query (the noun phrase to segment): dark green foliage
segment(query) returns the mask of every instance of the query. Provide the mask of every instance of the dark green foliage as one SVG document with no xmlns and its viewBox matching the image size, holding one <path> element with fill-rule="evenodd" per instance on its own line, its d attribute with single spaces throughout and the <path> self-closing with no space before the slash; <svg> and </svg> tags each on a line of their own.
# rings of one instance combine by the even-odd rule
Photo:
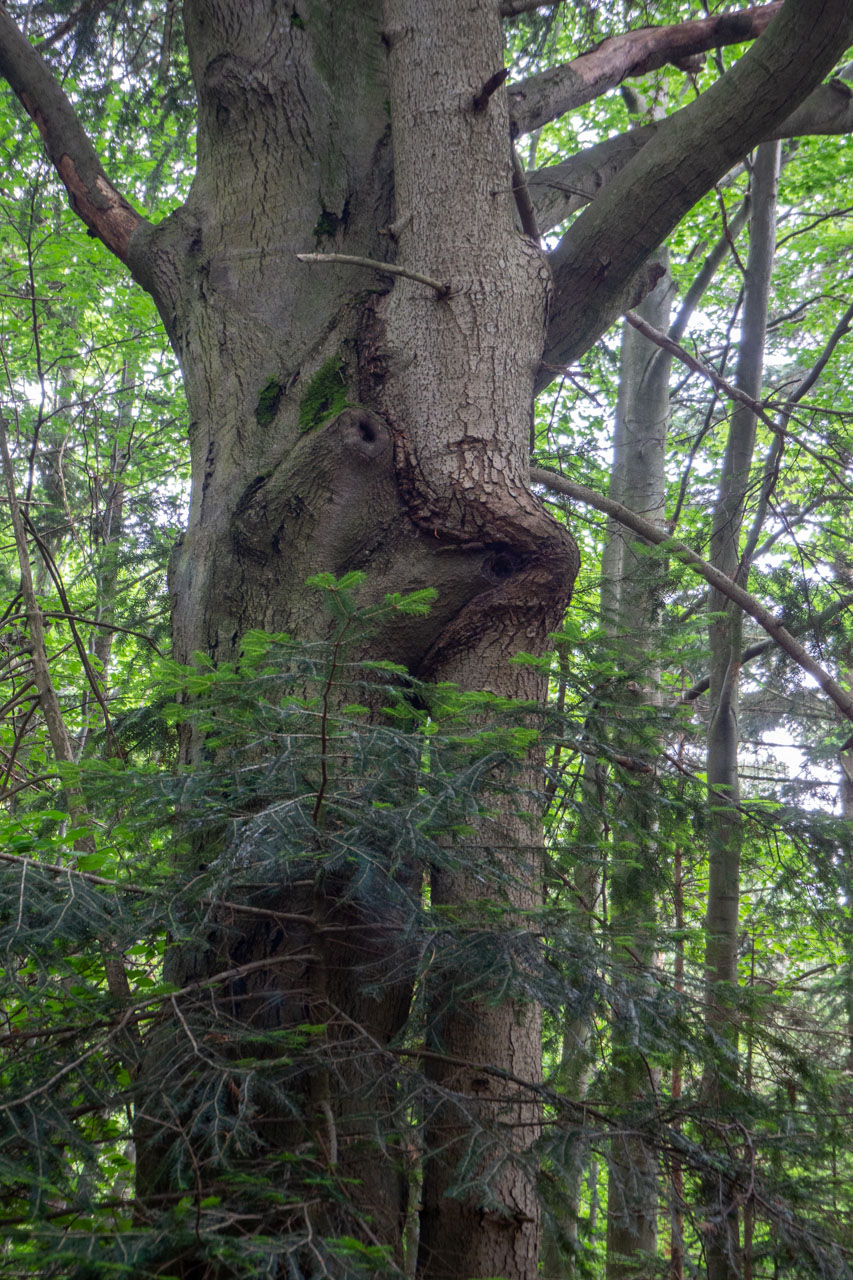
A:
<svg viewBox="0 0 853 1280">
<path fill-rule="evenodd" d="M 381 608 L 359 612 L 352 600 L 360 575 L 317 579 L 337 621 L 332 643 L 305 648 L 283 637 L 248 634 L 237 662 L 215 669 L 201 657 L 193 669 L 163 664 L 160 679 L 185 700 L 167 707 L 168 719 L 205 736 L 205 756 L 193 770 L 130 769 L 90 762 L 66 778 L 104 823 L 96 853 L 72 854 L 83 832 L 68 831 L 61 811 L 42 811 L 6 825 L 8 862 L 0 866 L 0 941 L 6 974 L 2 1000 L 8 1019 L 0 1117 L 0 1168 L 13 1257 L 47 1275 L 161 1274 L 190 1239 L 235 1277 L 264 1274 L 288 1253 L 305 1251 L 304 1222 L 287 1207 L 313 1181 L 335 1179 L 315 1147 L 285 1154 L 264 1139 L 263 1115 L 306 1129 L 306 1082 L 329 1070 L 340 1074 L 353 1042 L 339 1044 L 324 1024 L 290 1018 L 287 988 L 263 998 L 282 1002 L 282 1022 L 263 1020 L 254 1031 L 234 1011 L 251 990 L 251 964 L 244 976 L 238 960 L 193 970 L 192 954 L 210 955 L 212 937 L 227 955 L 231 920 L 247 912 L 277 928 L 276 905 L 285 886 L 291 903 L 307 879 L 309 905 L 328 894 L 378 930 L 394 927 L 392 963 L 408 972 L 411 1017 L 358 1106 L 376 1142 L 375 1159 L 396 1159 L 377 1111 L 391 1089 L 402 1118 L 424 1106 L 430 1093 L 411 1050 L 423 1035 L 422 975 L 427 968 L 456 973 L 461 959 L 470 977 L 459 998 L 510 999 L 529 982 L 532 934 L 502 925 L 502 881 L 488 850 L 468 846 L 467 833 L 506 788 L 531 739 L 530 708 L 515 708 L 490 696 L 420 688 L 392 663 L 351 661 L 348 649 L 388 611 L 416 613 L 427 609 L 432 592 L 390 598 Z M 133 1226 L 126 1149 L 137 1081 L 145 1080 L 141 1126 L 164 1124 L 156 1158 L 170 1171 L 168 1196 Z M 461 861 L 495 882 L 488 914 L 435 917 L 424 894 L 429 870 Z M 376 1273 L 381 1255 L 359 1244 L 359 1222 L 342 1185 L 340 1214 L 318 1256 L 345 1257 L 350 1274 Z M 131 986 L 127 1001 L 119 1008 L 106 989 L 103 965 L 110 956 L 122 956 Z M 360 979 L 366 998 L 381 998 L 390 974 L 365 962 Z M 165 938 L 184 976 L 180 989 L 159 974 Z M 231 1229 L 238 1208 L 252 1228 Z"/>
<path fill-rule="evenodd" d="M 97 852 L 75 854 L 64 811 L 37 809 L 5 825 L 7 861 L 0 869 L 0 941 L 5 971 L 2 1004 L 7 1016 L 0 1106 L 0 1176 L 9 1266 L 58 1277 L 163 1276 L 189 1248 L 230 1278 L 274 1274 L 287 1257 L 308 1276 L 342 1265 L 346 1275 L 399 1275 L 392 1261 L 364 1241 L 366 1226 L 356 1191 L 329 1166 L 326 1129 L 312 1120 L 312 1082 L 334 1076 L 337 1124 L 357 1124 L 376 1161 L 400 1162 L 437 1096 L 417 1056 L 427 1030 L 427 989 L 473 1007 L 535 997 L 545 1009 L 547 1080 L 531 1085 L 545 1109 L 543 1136 L 529 1158 L 541 1168 L 546 1206 L 565 1180 L 606 1152 L 611 1126 L 627 1124 L 653 1142 L 666 1169 L 677 1160 L 696 1200 L 710 1176 L 730 1195 L 751 1186 L 761 1205 L 764 1245 L 778 1260 L 798 1249 L 795 1275 L 847 1275 L 835 1245 L 812 1237 L 814 1183 L 839 1140 L 832 1080 L 771 1011 L 782 1007 L 753 987 L 736 999 L 742 1036 L 780 1085 L 776 1095 L 736 1077 L 730 1044 L 709 1040 L 696 973 L 679 992 L 662 963 L 650 974 L 622 964 L 585 926 L 566 884 L 564 840 L 591 817 L 571 778 L 581 750 L 610 757 L 614 789 L 636 784 L 580 701 L 568 713 L 547 715 L 486 695 L 420 686 L 392 663 L 356 661 L 351 653 L 387 611 L 423 612 L 432 593 L 420 592 L 365 611 L 354 602 L 361 575 L 314 580 L 332 610 L 335 632 L 327 645 L 299 646 L 287 637 L 248 633 L 237 661 L 215 668 L 200 654 L 194 668 L 160 665 L 160 716 L 204 737 L 205 754 L 190 771 L 88 763 L 64 781 L 82 787 L 99 825 Z M 408 986 L 409 1011 L 398 1035 L 363 1074 L 351 1068 L 370 1047 L 358 1030 L 343 1035 L 323 1018 L 295 1017 L 287 981 L 258 988 L 232 945 L 235 923 L 250 913 L 284 954 L 322 943 L 311 916 L 334 893 L 336 908 L 389 940 L 389 948 L 361 961 L 357 978 L 368 1001 L 385 999 L 390 979 Z M 553 824 L 547 902 L 525 920 L 504 908 L 511 872 L 470 838 L 482 817 L 514 790 L 523 808 L 544 800 L 517 789 L 516 768 L 536 739 L 564 761 L 552 799 L 564 815 Z M 590 1019 L 603 1038 L 609 1010 L 628 1020 L 651 1072 L 681 1058 L 686 1086 L 677 1100 L 666 1089 L 618 1115 L 608 1104 L 609 1055 L 597 1051 L 583 1102 L 568 1085 L 560 1048 L 561 1027 Z M 690 837 L 702 793 L 677 773 L 659 778 L 658 837 L 662 850 Z M 458 1186 L 489 1202 L 489 1175 L 512 1136 L 494 1121 L 477 1129 L 457 1170 Z M 427 890 L 431 871 L 461 865 L 491 886 L 488 901 L 454 913 L 434 909 Z M 157 1199 L 133 1218 L 131 1109 L 144 1099 L 135 1136 L 151 1143 L 168 1181 Z M 307 1240 L 298 1207 L 312 1188 L 324 1187 L 337 1206 L 324 1239 Z M 699 1082 L 708 1061 L 727 1079 L 736 1110 L 716 1117 L 703 1101 Z M 109 955 L 122 956 L 131 986 L 119 1007 L 106 990 L 104 964 Z M 749 1135 L 748 1148 L 736 1142 L 709 1163 L 707 1141 L 722 1125 Z M 303 1136 L 294 1146 L 266 1140 L 265 1116 Z M 773 813 L 755 808 L 756 844 L 777 831 Z M 669 955 L 680 938 L 665 919 L 657 931 L 658 955 Z M 278 919 L 283 889 L 292 909 L 306 883 L 304 918 Z M 601 847 L 575 848 L 575 867 L 602 859 Z M 593 1267 L 594 1241 L 581 1222 L 580 1255 Z M 781 878 L 778 892 L 793 904 L 796 880 Z M 790 811 L 782 819 L 789 835 L 803 817 Z M 662 860 L 658 893 L 668 893 L 669 874 Z M 246 1019 L 247 1000 L 266 1016 Z M 825 833 L 828 856 L 839 833 Z M 633 706 L 639 722 L 652 710 Z"/>
</svg>

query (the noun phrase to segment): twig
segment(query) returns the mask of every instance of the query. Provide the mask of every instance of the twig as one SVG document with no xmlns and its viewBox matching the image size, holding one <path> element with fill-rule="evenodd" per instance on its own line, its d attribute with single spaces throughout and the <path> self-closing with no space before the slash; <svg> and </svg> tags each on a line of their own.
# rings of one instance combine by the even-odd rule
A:
<svg viewBox="0 0 853 1280">
<path fill-rule="evenodd" d="M 89 626 L 133 636 L 146 642 L 161 659 L 165 656 L 152 638 L 147 634 L 137 630 L 121 626 L 114 623 L 90 618 L 63 610 L 42 610 L 43 617 L 60 620 L 68 619 Z M 26 618 L 26 614 L 13 614 L 7 621 L 12 622 Z"/>
<path fill-rule="evenodd" d="M 842 596 L 825 609 L 809 620 L 809 625 L 819 628 L 831 621 L 843 610 L 853 605 L 853 593 Z M 743 649 L 740 658 L 741 666 L 766 652 L 774 646 L 775 641 L 769 637 L 763 640 L 755 642 Z M 678 702 L 687 705 L 709 689 L 710 685 L 710 676 L 704 676 L 682 694 Z M 796 629 L 798 634 L 806 627 Z"/>
<path fill-rule="evenodd" d="M 753 398 L 723 378 L 714 370 L 690 353 L 664 333 L 648 323 L 634 311 L 624 311 L 625 320 L 651 341 L 674 356 L 683 364 L 709 381 L 716 390 L 722 392 L 730 399 L 747 407 L 776 435 L 793 441 L 822 466 L 846 489 L 851 488 L 827 462 L 827 459 L 800 437 L 788 431 L 787 427 L 773 420 L 762 402 Z M 790 399 L 783 408 L 783 414 L 787 406 L 797 401 Z"/>
<path fill-rule="evenodd" d="M 449 294 L 451 285 L 437 281 L 430 277 L 393 263 L 386 263 L 366 257 L 333 253 L 328 254 L 312 253 L 300 253 L 295 255 L 299 261 L 309 263 L 333 263 L 358 266 L 411 279 L 432 288 L 440 298 L 444 298 Z"/>
</svg>

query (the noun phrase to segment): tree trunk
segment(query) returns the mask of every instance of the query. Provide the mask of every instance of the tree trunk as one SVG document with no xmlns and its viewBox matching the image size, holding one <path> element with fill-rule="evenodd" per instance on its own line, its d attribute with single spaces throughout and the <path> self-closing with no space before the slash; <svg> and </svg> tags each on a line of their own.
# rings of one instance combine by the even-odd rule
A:
<svg viewBox="0 0 853 1280">
<path fill-rule="evenodd" d="M 367 570 L 367 598 L 435 586 L 439 597 L 427 620 L 392 613 L 370 644 L 419 676 L 526 698 L 543 692 L 538 675 L 508 661 L 517 650 L 541 651 L 561 618 L 578 564 L 575 545 L 530 492 L 527 450 L 534 390 L 585 349 L 658 278 L 646 261 L 694 202 L 808 95 L 847 44 L 853 24 L 846 0 L 788 0 L 761 40 L 721 80 L 658 128 L 548 257 L 517 228 L 499 4 L 495 0 L 301 0 L 184 0 L 184 28 L 198 104 L 197 169 L 187 202 L 153 227 L 112 186 L 64 91 L 0 7 L 0 69 L 29 111 L 79 216 L 154 297 L 185 374 L 193 482 L 188 530 L 171 564 L 175 656 L 186 662 L 199 650 L 218 663 L 237 658 L 246 629 L 286 630 L 302 641 L 326 639 L 330 628 L 303 587 L 309 574 Z M 302 873 L 291 867 L 254 916 L 240 903 L 212 912 L 208 936 L 169 950 L 166 976 L 180 988 L 224 971 L 235 975 L 165 1005 L 138 1084 L 139 1217 L 190 1199 L 196 1216 L 166 1239 L 151 1266 L 191 1280 L 218 1280 L 228 1274 L 228 1238 L 264 1251 L 264 1274 L 346 1275 L 348 1266 L 321 1237 L 351 1238 L 401 1262 L 406 1180 L 395 1123 L 397 1075 L 387 1048 L 406 1022 L 415 970 L 405 894 L 365 901 L 346 869 L 329 876 L 311 855 L 312 832 Z M 539 1018 L 534 996 L 520 994 L 539 958 L 524 923 L 539 894 L 539 845 L 524 817 L 507 808 L 476 834 L 470 862 L 487 846 L 501 890 L 505 927 L 486 930 L 476 903 L 489 893 L 460 856 L 458 872 L 436 870 L 431 900 L 516 962 L 516 987 L 500 1002 L 484 982 L 465 1001 L 444 999 L 456 984 L 451 962 L 429 992 L 430 1089 L 419 1271 L 426 1278 L 535 1275 L 537 1218 L 527 1153 L 536 1134 Z M 264 1093 L 251 1100 L 255 1139 L 231 1161 L 250 1178 L 250 1193 L 218 1182 L 222 1166 L 206 1108 L 241 1106 L 229 1068 L 247 1037 L 288 1036 L 307 1023 L 326 1027 L 320 1050 L 296 1054 L 290 1112 Z M 186 883 L 223 848 L 221 833 L 178 869 Z M 184 762 L 201 760 L 205 743 L 187 738 Z M 214 1213 L 222 1229 L 203 1237 L 204 1214 Z M 303 263 L 296 254 L 338 255 Z"/>
<path fill-rule="evenodd" d="M 562 616 L 577 566 L 575 546 L 528 491 L 528 448 L 533 383 L 544 341 L 550 275 L 537 246 L 516 231 L 506 95 L 473 101 L 503 59 L 500 19 L 494 3 L 422 5 L 411 0 L 308 7 L 298 23 L 274 17 L 265 4 L 220 5 L 187 0 L 187 34 L 200 103 L 198 171 L 186 209 L 158 231 L 175 312 L 164 315 L 182 360 L 191 415 L 193 494 L 189 528 L 171 566 L 176 656 L 185 661 L 199 648 L 220 661 L 234 657 L 248 626 L 317 638 L 316 608 L 302 586 L 309 573 L 366 569 L 368 597 L 433 585 L 440 593 L 429 618 L 390 625 L 373 640 L 374 651 L 424 677 L 536 699 L 541 677 L 508 661 L 517 649 L 541 650 Z M 294 888 L 264 906 L 346 927 L 346 938 L 269 924 L 219 932 L 207 950 L 173 948 L 167 974 L 176 985 L 267 957 L 269 966 L 223 991 L 221 1004 L 255 1030 L 334 1020 L 350 1061 L 332 1047 L 338 1075 L 333 1097 L 315 1074 L 313 1103 L 300 1123 L 280 1123 L 266 1133 L 267 1144 L 328 1149 L 327 1126 L 337 1133 L 337 1175 L 348 1186 L 355 1216 L 331 1203 L 309 1213 L 317 1233 L 375 1238 L 401 1257 L 406 1189 L 390 1126 L 394 1084 L 381 1053 L 406 1020 L 413 972 L 402 950 L 406 919 L 377 916 L 338 883 L 326 886 L 319 908 L 313 888 Z M 540 1077 L 539 1017 L 535 1002 L 485 1002 L 481 995 L 462 1007 L 444 1004 L 432 1014 L 429 1045 L 455 1062 L 430 1068 L 438 1090 L 428 1126 L 419 1271 L 424 1276 L 530 1276 L 536 1267 L 538 1219 L 531 1175 L 506 1151 L 490 1184 L 453 1197 L 460 1145 L 477 1126 L 514 1125 L 512 1146 L 522 1152 L 536 1135 L 537 1107 L 528 1094 L 494 1104 L 479 1061 L 534 1083 Z M 507 947 L 540 894 L 540 854 L 527 822 L 509 812 L 481 835 L 500 867 L 515 869 Z M 347 263 L 297 262 L 295 252 L 321 250 L 395 262 L 448 286 L 448 291 Z M 163 1191 L 156 1115 L 142 1124 L 141 1196 Z M 464 872 L 434 875 L 432 903 L 454 908 L 483 894 Z M 171 1025 L 152 1051 L 152 1079 L 183 1034 Z M 365 1096 L 381 1120 L 373 1142 L 365 1136 Z M 365 993 L 382 976 L 382 998 Z M 285 1212 L 274 1229 L 294 1231 Z M 247 210 L 246 191 L 265 192 Z"/>
<path fill-rule="evenodd" d="M 705 1096 L 723 1115 L 736 1071 L 738 1035 L 733 1006 L 737 987 L 739 886 L 742 828 L 738 766 L 738 699 L 743 611 L 712 589 L 709 598 L 710 677 L 707 776 L 711 800 L 709 816 L 709 873 L 705 963 L 709 1027 L 730 1049 L 730 1058 L 719 1077 L 706 1076 Z M 760 399 L 769 292 L 775 248 L 776 197 L 779 167 L 779 144 L 767 143 L 758 148 L 754 167 L 750 243 L 744 294 L 742 335 L 738 351 L 736 386 L 754 399 Z M 754 453 L 756 416 L 752 410 L 738 403 L 733 409 L 713 523 L 711 543 L 711 562 L 733 579 L 745 583 L 749 566 L 740 559 L 740 539 Z M 705 1249 L 709 1280 L 729 1280 L 740 1273 L 738 1222 L 729 1187 L 723 1180 L 711 1187 L 708 1219 L 712 1226 Z"/>
<path fill-rule="evenodd" d="M 623 772 L 623 793 L 614 808 L 609 879 L 610 927 L 617 973 L 627 965 L 626 982 L 615 976 L 615 990 L 622 995 L 614 1001 L 611 1092 L 623 1115 L 611 1144 L 608 1191 L 607 1280 L 627 1280 L 647 1273 L 657 1249 L 658 1171 L 655 1148 L 640 1135 L 644 1112 L 654 1107 L 653 1087 L 634 1000 L 654 959 L 654 925 L 657 909 L 658 856 L 650 772 L 655 754 L 647 710 L 659 704 L 659 663 L 656 658 L 661 564 L 638 552 L 636 539 L 614 523 L 611 535 L 622 543 L 614 631 L 622 678 L 614 696 L 621 707 L 614 744 L 620 757 L 631 763 Z M 665 516 L 665 451 L 669 417 L 669 363 L 649 340 L 627 324 L 623 334 L 611 496 L 657 525 Z M 641 305 L 642 317 L 660 331 L 668 328 L 673 285 L 664 251 L 660 281 Z"/>
</svg>

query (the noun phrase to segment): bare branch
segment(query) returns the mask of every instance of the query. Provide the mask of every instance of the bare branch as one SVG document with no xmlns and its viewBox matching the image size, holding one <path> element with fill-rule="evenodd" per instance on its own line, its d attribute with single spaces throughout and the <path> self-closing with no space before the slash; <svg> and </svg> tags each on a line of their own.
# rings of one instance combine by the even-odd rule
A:
<svg viewBox="0 0 853 1280">
<path fill-rule="evenodd" d="M 630 310 L 625 313 L 626 321 L 660 348 L 711 383 L 717 391 L 721 392 L 730 399 L 742 405 L 764 421 L 771 430 L 778 431 L 778 427 L 766 412 L 762 403 L 719 375 L 716 371 L 683 348 L 669 335 L 653 327 L 638 314 Z"/>
<path fill-rule="evenodd" d="M 518 156 L 514 143 L 511 143 L 512 181 L 512 188 L 517 210 L 523 231 L 538 244 L 540 243 L 540 233 L 536 219 L 535 212 L 526 183 L 525 174 Z"/>
<path fill-rule="evenodd" d="M 526 175 L 540 230 L 546 232 L 593 201 L 608 184 L 643 148 L 659 132 L 662 122 L 655 121 L 614 136 L 557 163 L 544 166 Z M 811 136 L 839 136 L 853 131 L 853 93 L 844 79 L 836 77 L 825 84 L 819 85 L 800 106 L 777 125 L 763 141 Z"/>
<path fill-rule="evenodd" d="M 853 720 L 853 696 L 839 685 L 832 677 L 787 630 L 777 617 L 751 594 L 684 544 L 671 538 L 667 532 L 619 503 L 545 468 L 532 468 L 531 481 L 545 486 L 553 491 L 575 499 L 611 517 L 653 545 L 665 545 L 671 555 L 694 570 L 711 585 L 751 616 L 768 634 L 801 668 L 809 673 L 847 718 Z"/>
<path fill-rule="evenodd" d="M 305 263 L 333 263 L 358 266 L 407 278 L 423 284 L 433 289 L 439 297 L 446 297 L 450 290 L 449 284 L 441 282 L 393 263 L 387 263 L 361 256 L 332 253 L 325 254 L 317 253 L 299 253 L 295 255 L 298 260 Z"/>
<path fill-rule="evenodd" d="M 473 109 L 478 112 L 485 110 L 491 97 L 509 76 L 508 68 L 502 68 L 489 77 L 473 100 Z"/>
<path fill-rule="evenodd" d="M 516 135 L 527 133 L 616 87 L 628 77 L 642 75 L 654 69 L 694 57 L 711 49 L 756 39 L 781 9 L 781 0 L 771 4 L 693 21 L 660 27 L 644 27 L 606 40 L 589 52 L 570 62 L 534 75 L 510 87 L 509 91 L 512 125 Z"/>
<path fill-rule="evenodd" d="M 125 199 L 108 180 L 97 155 L 68 98 L 43 59 L 0 6 L 0 74 L 6 79 L 39 130 L 49 157 L 68 191 L 71 207 L 91 231 L 123 262 L 128 263 L 130 239 L 138 228 L 150 225 Z"/>
<path fill-rule="evenodd" d="M 844 489 L 850 491 L 851 487 L 841 474 L 827 462 L 827 458 L 800 436 L 791 432 L 788 428 L 792 407 L 802 398 L 799 390 L 783 405 L 778 419 L 773 419 L 767 411 L 766 405 L 724 378 L 713 369 L 685 350 L 668 335 L 655 328 L 633 311 L 627 310 L 624 318 L 635 328 L 666 352 L 710 382 L 716 390 L 757 416 L 768 429 L 778 437 L 793 440 L 797 446 L 823 466 Z M 831 340 L 831 345 L 820 365 L 822 370 L 839 338 L 848 331 L 849 321 L 845 318 L 837 328 Z M 853 303 L 849 311 L 853 314 Z"/>
<path fill-rule="evenodd" d="M 74 613 L 69 613 L 64 610 L 42 610 L 43 617 L 48 618 L 62 620 L 68 619 L 92 627 L 116 633 L 131 635 L 147 643 L 159 657 L 163 659 L 164 655 L 151 636 L 144 632 L 121 626 L 111 622 L 91 618 Z M 7 621 L 26 620 L 27 614 L 10 615 Z"/>
</svg>

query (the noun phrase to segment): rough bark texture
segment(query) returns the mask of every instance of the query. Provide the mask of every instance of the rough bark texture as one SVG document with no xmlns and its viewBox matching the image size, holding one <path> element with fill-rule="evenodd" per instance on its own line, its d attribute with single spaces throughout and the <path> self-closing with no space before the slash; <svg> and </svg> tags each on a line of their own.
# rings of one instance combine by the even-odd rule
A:
<svg viewBox="0 0 853 1280">
<path fill-rule="evenodd" d="M 273 4 L 238 5 L 186 5 L 187 34 L 200 102 L 199 169 L 187 206 L 158 231 L 153 285 L 184 368 L 192 420 L 193 494 L 190 527 L 172 565 L 176 651 L 185 660 L 197 648 L 227 659 L 248 626 L 317 635 L 316 609 L 301 587 L 310 572 L 367 568 L 371 594 L 436 585 L 440 596 L 430 616 L 377 636 L 375 650 L 423 675 L 535 696 L 530 677 L 506 662 L 518 648 L 540 649 L 566 602 L 578 560 L 570 539 L 547 517 L 526 486 L 532 383 L 543 345 L 550 276 L 537 248 L 515 231 L 505 94 L 476 111 L 473 100 L 502 60 L 501 29 L 490 3 L 439 13 L 408 4 L 308 6 L 303 24 L 287 23 Z M 256 1025 L 321 1020 L 344 1010 L 343 1041 L 387 1045 L 405 1017 L 410 989 L 394 924 L 328 899 L 321 907 L 324 922 L 348 927 L 344 944 L 325 941 L 318 960 L 309 930 L 229 933 L 204 956 L 173 952 L 170 976 L 177 982 L 268 955 L 271 967 L 240 987 L 245 1017 Z M 472 1119 L 464 1107 L 460 1116 L 438 1109 L 442 1153 L 425 1167 L 422 1274 L 525 1274 L 535 1263 L 537 1224 L 530 1179 L 511 1164 L 490 1190 L 498 1209 L 485 1219 L 477 1197 L 444 1200 L 457 1175 L 447 1127 L 468 1131 Z M 383 1079 L 388 1067 L 368 1055 L 331 1104 L 339 1136 L 339 1173 L 359 1179 L 354 1198 L 371 1216 L 376 1237 L 399 1251 L 405 1205 L 399 1168 L 364 1149 L 362 1114 L 371 1069 Z M 536 1080 L 538 1073 L 538 1014 L 508 1005 L 489 1014 L 480 1053 L 471 1053 L 471 1011 L 443 1015 L 434 1043 Z M 445 299 L 421 284 L 346 265 L 298 264 L 292 255 L 317 248 L 380 259 L 394 250 L 398 263 L 450 283 Z M 521 907 L 536 899 L 527 825 L 508 817 L 501 839 L 523 857 Z M 403 978 L 378 1001 L 362 994 L 373 975 L 393 967 Z M 457 902 L 471 890 L 452 881 L 434 885 L 434 901 Z M 480 1078 L 461 1079 L 455 1071 L 452 1089 L 481 1106 Z M 308 891 L 294 891 L 283 906 L 307 915 L 318 910 Z M 341 1215 L 320 1213 L 318 1231 L 355 1230 Z M 387 1090 L 373 1088 L 370 1106 L 391 1112 Z M 525 1099 L 531 1122 L 522 1147 L 535 1135 L 535 1111 Z M 300 1136 L 285 1124 L 280 1141 Z"/>
<path fill-rule="evenodd" d="M 540 647 L 557 620 L 576 567 L 575 551 L 529 495 L 527 454 L 533 380 L 542 349 L 551 278 L 537 247 L 515 231 L 506 97 L 496 92 L 481 111 L 473 101 L 503 60 L 500 28 L 488 0 L 464 6 L 444 0 L 426 9 L 416 0 L 387 0 L 387 20 L 399 262 L 451 284 L 448 299 L 438 301 L 413 282 L 401 280 L 376 311 L 388 337 L 379 404 L 394 433 L 398 471 L 414 523 L 430 546 L 445 546 L 453 557 L 476 556 L 482 591 L 437 634 L 423 665 L 434 677 L 522 696 L 536 695 L 536 679 L 508 662 L 515 647 Z M 455 1099 L 437 1103 L 426 1133 L 433 1155 L 425 1167 L 419 1272 L 424 1277 L 530 1274 L 536 1264 L 538 1221 L 533 1180 L 520 1164 L 504 1161 L 493 1183 L 489 1209 L 482 1209 L 476 1196 L 446 1197 L 457 1181 L 456 1165 L 472 1132 L 502 1116 L 517 1126 L 514 1141 L 523 1150 L 535 1134 L 536 1108 L 527 1096 L 506 1100 L 506 1086 L 495 1087 L 474 1068 L 440 1066 L 435 1081 Z M 430 1042 L 453 1057 L 491 1063 L 524 1079 L 538 1080 L 538 1013 L 534 1004 L 505 1003 L 487 1011 L 484 992 L 461 1007 L 446 1003 L 447 976 L 433 999 Z M 523 909 L 536 903 L 539 861 L 526 824 L 509 813 L 483 833 L 496 859 L 514 867 L 517 886 L 507 906 Z M 431 898 L 436 905 L 458 909 L 484 892 L 471 876 L 435 875 Z M 474 1162 L 495 1160 L 488 1144 Z"/>
</svg>

